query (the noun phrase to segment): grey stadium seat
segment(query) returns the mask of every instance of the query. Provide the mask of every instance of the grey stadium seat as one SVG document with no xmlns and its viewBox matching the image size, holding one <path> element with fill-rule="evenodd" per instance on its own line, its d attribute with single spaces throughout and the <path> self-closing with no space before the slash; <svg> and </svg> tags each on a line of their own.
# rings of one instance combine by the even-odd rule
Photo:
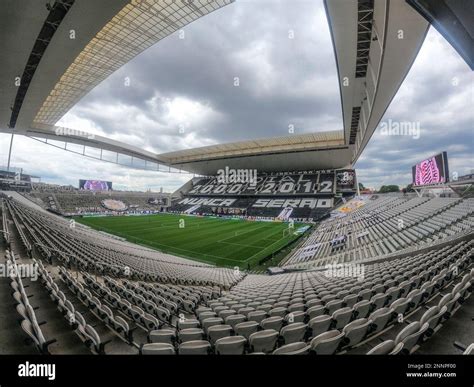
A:
<svg viewBox="0 0 474 387">
<path fill-rule="evenodd" d="M 225 324 L 227 324 L 233 327 L 233 328 L 239 323 L 246 321 L 245 315 L 238 314 L 227 317 L 225 320 Z"/>
<path fill-rule="evenodd" d="M 404 345 L 402 351 L 406 353 L 411 353 L 411 352 L 415 346 L 422 338 L 429 326 L 428 323 L 421 325 L 418 321 L 413 322 L 407 326 L 401 331 L 400 331 L 395 340 L 395 344 L 403 343 Z"/>
<path fill-rule="evenodd" d="M 214 344 L 218 339 L 230 336 L 232 332 L 232 327 L 229 325 L 216 325 L 208 328 L 207 335 L 208 333 L 209 340 L 211 344 Z"/>
<path fill-rule="evenodd" d="M 331 315 L 337 310 L 341 309 L 343 304 L 343 300 L 338 299 L 334 299 L 330 301 L 325 305 L 326 310 L 326 314 Z"/>
<path fill-rule="evenodd" d="M 249 342 L 252 352 L 261 352 L 268 353 L 273 351 L 276 345 L 278 336 L 278 332 L 272 329 L 268 329 L 251 334 L 249 338 Z"/>
<path fill-rule="evenodd" d="M 319 335 L 312 339 L 310 345 L 313 352 L 317 354 L 323 354 L 330 355 L 335 353 L 340 344 L 340 343 L 344 336 L 344 334 L 337 330 L 330 330 L 332 331 L 325 332 Z"/>
<path fill-rule="evenodd" d="M 215 350 L 217 354 L 224 355 L 240 355 L 244 354 L 245 348 L 247 341 L 246 337 L 240 336 L 228 336 L 230 337 L 219 338 L 215 343 Z"/>
<path fill-rule="evenodd" d="M 375 294 L 371 299 L 370 302 L 374 307 L 374 309 L 377 309 L 382 307 L 386 304 L 388 297 L 387 295 L 382 293 L 377 293 L 379 294 Z"/>
<path fill-rule="evenodd" d="M 307 328 L 307 324 L 301 322 L 297 322 L 288 325 L 282 328 L 280 332 L 280 336 L 282 337 L 285 344 L 289 344 L 302 341 L 306 333 Z"/>
<path fill-rule="evenodd" d="M 397 315 L 401 314 L 405 314 L 409 307 L 409 305 L 411 301 L 409 298 L 400 298 L 396 300 L 390 305 L 390 310 L 391 308 L 392 312 L 397 314 Z"/>
<path fill-rule="evenodd" d="M 294 343 L 288 344 L 281 347 L 273 351 L 273 355 L 303 355 L 308 354 L 311 348 L 310 346 L 303 342 L 296 342 Z"/>
<path fill-rule="evenodd" d="M 397 344 L 396 344 L 394 340 L 388 340 L 379 344 L 366 353 L 369 355 L 395 355 L 400 353 L 403 348 L 403 343 L 401 342 Z"/>
<path fill-rule="evenodd" d="M 176 353 L 173 345 L 166 343 L 147 343 L 149 344 L 144 344 L 142 348 L 141 349 L 141 354 L 144 355 L 173 355 Z"/>
<path fill-rule="evenodd" d="M 179 354 L 186 355 L 205 355 L 210 354 L 211 350 L 211 345 L 208 341 L 202 340 L 195 340 L 193 341 L 188 341 L 181 344 L 180 343 L 179 350 Z"/>
<path fill-rule="evenodd" d="M 354 304 L 353 309 L 357 318 L 364 318 L 368 317 L 369 314 L 371 309 L 371 302 L 366 300 L 362 300 Z"/>
<path fill-rule="evenodd" d="M 204 331 L 200 328 L 187 328 L 179 331 L 179 340 L 182 342 L 202 340 L 204 336 Z"/>
<path fill-rule="evenodd" d="M 253 321 L 245 321 L 247 322 L 242 322 L 234 326 L 234 330 L 237 335 L 240 335 L 248 339 L 252 333 L 254 333 L 258 331 L 259 325 L 257 322 Z"/>
<path fill-rule="evenodd" d="M 346 344 L 352 346 L 357 344 L 364 339 L 368 331 L 370 325 L 370 321 L 366 318 L 362 318 L 353 321 L 345 326 L 343 330 L 345 337 Z"/>
<path fill-rule="evenodd" d="M 225 309 L 227 310 L 222 310 L 218 313 L 218 317 L 219 317 L 225 320 L 229 316 L 237 314 L 237 312 L 233 309 Z"/>
<path fill-rule="evenodd" d="M 283 318 L 287 313 L 287 311 L 286 307 L 277 307 L 272 309 L 268 312 L 268 313 L 270 317 L 278 316 Z"/>
<path fill-rule="evenodd" d="M 336 326 L 335 324 L 336 329 L 341 329 L 350 322 L 350 321 L 352 317 L 352 309 L 348 307 L 344 307 L 333 312 L 332 317 L 336 324 Z"/>
<path fill-rule="evenodd" d="M 463 353 L 465 355 L 474 355 L 474 343 L 473 343 L 469 345 Z"/>
<path fill-rule="evenodd" d="M 434 329 L 442 322 L 443 317 L 447 310 L 447 306 L 443 306 L 441 309 L 437 306 L 433 306 L 427 310 L 423 315 L 420 320 L 420 324 L 428 323 L 429 326 L 425 334 L 429 337 L 434 333 Z"/>
<path fill-rule="evenodd" d="M 161 329 L 157 330 L 154 330 L 150 331 L 149 336 L 149 342 L 152 343 L 167 343 L 172 345 L 175 343 L 176 339 L 176 333 L 174 329 Z"/>
<path fill-rule="evenodd" d="M 196 319 L 184 319 L 178 321 L 178 327 L 181 331 L 181 329 L 194 328 L 199 328 L 200 326 L 200 322 Z"/>
<path fill-rule="evenodd" d="M 268 329 L 273 329 L 279 332 L 283 325 L 283 318 L 279 316 L 272 316 L 274 317 L 269 317 L 263 320 L 260 324 L 263 330 Z"/>
<path fill-rule="evenodd" d="M 207 318 L 202 321 L 202 328 L 207 335 L 208 328 L 212 326 L 219 325 L 223 324 L 223 319 L 219 317 L 209 317 L 211 318 Z"/>
<path fill-rule="evenodd" d="M 308 309 L 306 312 L 310 319 L 312 319 L 312 318 L 326 314 L 325 311 L 325 307 L 322 305 L 317 305 Z"/>
<path fill-rule="evenodd" d="M 332 322 L 332 317 L 327 315 L 321 315 L 316 317 L 315 317 L 309 321 L 308 326 L 312 333 L 311 332 L 312 337 L 315 337 L 322 333 L 328 331 Z"/>
<path fill-rule="evenodd" d="M 250 321 L 254 321 L 258 323 L 260 323 L 263 319 L 267 318 L 267 314 L 265 311 L 261 310 L 255 310 L 257 311 L 250 312 L 247 317 L 248 320 Z"/>
<path fill-rule="evenodd" d="M 391 319 L 392 314 L 391 310 L 385 307 L 374 311 L 369 317 L 370 322 L 371 320 L 371 327 L 372 333 L 377 333 L 383 330 Z"/>
<path fill-rule="evenodd" d="M 450 315 L 452 312 L 457 303 L 460 298 L 460 293 L 455 293 L 454 295 L 451 293 L 449 293 L 442 297 L 438 304 L 438 307 L 441 308 L 446 305 L 448 315 Z"/>
</svg>

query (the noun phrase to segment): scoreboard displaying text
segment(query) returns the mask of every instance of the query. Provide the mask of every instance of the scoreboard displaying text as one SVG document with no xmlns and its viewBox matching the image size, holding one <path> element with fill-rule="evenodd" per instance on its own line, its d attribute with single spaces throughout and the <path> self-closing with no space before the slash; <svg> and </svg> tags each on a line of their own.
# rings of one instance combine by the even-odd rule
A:
<svg viewBox="0 0 474 387">
<path fill-rule="evenodd" d="M 214 196 L 218 195 L 235 196 L 289 196 L 334 195 L 337 189 L 348 191 L 355 189 L 355 172 L 352 170 L 345 170 L 341 171 L 320 171 L 307 173 L 305 172 L 295 172 L 264 175 L 260 175 L 248 182 L 243 181 L 227 183 L 219 181 L 218 177 L 204 178 L 198 181 L 188 193 L 191 196 Z"/>
</svg>

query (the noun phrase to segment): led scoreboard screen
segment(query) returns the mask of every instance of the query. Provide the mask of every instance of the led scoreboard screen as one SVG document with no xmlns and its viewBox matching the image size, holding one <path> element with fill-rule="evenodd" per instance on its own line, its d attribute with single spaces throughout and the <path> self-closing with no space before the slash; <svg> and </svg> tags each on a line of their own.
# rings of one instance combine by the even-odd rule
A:
<svg viewBox="0 0 474 387">
<path fill-rule="evenodd" d="M 112 190 L 112 182 L 108 181 L 94 180 L 85 180 L 81 179 L 80 181 L 79 179 L 79 189 L 87 190 L 92 191 L 105 191 Z"/>
<path fill-rule="evenodd" d="M 439 184 L 448 182 L 449 173 L 448 168 L 447 152 L 443 152 L 424 160 L 412 167 L 412 171 L 413 183 L 414 186 L 420 186 L 434 184 Z"/>
<path fill-rule="evenodd" d="M 346 170 L 336 171 L 332 170 L 330 171 L 304 172 L 282 173 L 256 176 L 254 180 L 250 182 L 221 182 L 215 177 L 199 181 L 188 193 L 189 195 L 202 196 L 218 195 L 237 196 L 289 196 L 299 195 L 303 196 L 312 195 L 332 195 L 336 192 L 336 188 L 345 191 L 351 191 L 355 189 L 355 185 L 356 179 L 354 170 Z"/>
</svg>

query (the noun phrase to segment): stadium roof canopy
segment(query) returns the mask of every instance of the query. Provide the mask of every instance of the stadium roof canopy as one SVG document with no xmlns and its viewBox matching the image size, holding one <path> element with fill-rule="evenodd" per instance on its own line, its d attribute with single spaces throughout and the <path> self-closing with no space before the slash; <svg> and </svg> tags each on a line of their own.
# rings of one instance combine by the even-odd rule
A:
<svg viewBox="0 0 474 387">
<path fill-rule="evenodd" d="M 202 174 L 211 174 L 224 167 L 269 170 L 324 169 L 350 166 L 356 162 L 408 72 L 423 42 L 430 23 L 405 1 L 373 0 L 324 0 L 335 52 L 342 104 L 343 129 L 335 132 L 325 132 L 222 144 L 161 154 L 156 154 L 110 139 L 55 126 L 56 122 L 65 114 L 86 94 L 120 67 L 157 42 L 195 20 L 234 1 L 232 0 L 172 0 L 51 0 L 48 5 L 38 0 L 5 0 L 2 6 L 0 25 L 0 50 L 3 54 L 0 58 L 0 130 L 28 136 L 66 150 L 103 160 L 140 168 L 160 170 L 181 170 Z"/>
<path fill-rule="evenodd" d="M 336 169 L 350 164 L 350 155 L 347 151 L 342 130 L 289 136 L 245 141 L 215 145 L 161 154 L 159 157 L 174 168 L 206 175 L 214 174 L 219 169 L 227 167 L 238 169 L 257 169 L 265 172 L 323 169 Z"/>
</svg>

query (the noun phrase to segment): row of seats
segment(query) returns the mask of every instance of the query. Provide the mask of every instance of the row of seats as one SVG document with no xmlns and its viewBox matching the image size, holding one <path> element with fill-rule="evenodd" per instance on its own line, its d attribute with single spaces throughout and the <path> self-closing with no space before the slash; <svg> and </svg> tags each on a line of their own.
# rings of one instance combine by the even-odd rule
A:
<svg viewBox="0 0 474 387">
<path fill-rule="evenodd" d="M 56 304 L 59 311 L 65 318 L 69 326 L 89 349 L 93 354 L 105 354 L 105 347 L 110 341 L 103 341 L 92 324 L 88 323 L 83 313 L 76 309 L 73 304 L 59 288 L 50 274 L 46 269 L 41 261 L 34 259 L 35 264 L 39 271 L 40 276 L 45 287 L 48 292 L 51 299 Z"/>
<path fill-rule="evenodd" d="M 219 268 L 163 253 L 111 238 L 76 224 L 72 228 L 70 222 L 55 215 L 37 210 L 27 206 L 14 199 L 7 199 L 6 203 L 9 212 L 18 219 L 18 226 L 21 224 L 25 234 L 25 240 L 36 247 L 46 259 L 56 258 L 65 264 L 78 267 L 82 270 L 113 276 L 123 277 L 127 275 L 132 278 L 150 281 L 185 285 L 216 286 L 227 288 L 235 284 L 246 275 L 242 272 L 223 268 Z M 26 250 L 31 251 L 31 246 Z"/>
<path fill-rule="evenodd" d="M 310 263 L 310 266 L 323 265 L 330 261 L 350 262 L 393 253 L 405 248 L 418 244 L 444 238 L 455 235 L 461 231 L 472 228 L 474 224 L 474 199 L 442 198 L 407 198 L 379 197 L 344 217 L 333 218 L 322 222 L 300 248 L 281 264 L 287 267 L 302 267 L 302 263 Z M 332 240 L 341 236 L 345 237 L 346 242 L 335 247 L 331 244 Z"/>
<path fill-rule="evenodd" d="M 30 303 L 29 299 L 31 296 L 27 295 L 22 279 L 19 274 L 20 273 L 14 254 L 7 249 L 5 253 L 7 267 L 10 267 L 10 271 L 9 275 L 17 312 L 21 317 L 20 322 L 22 330 L 26 333 L 29 338 L 39 351 L 40 353 L 47 354 L 49 353 L 48 347 L 52 344 L 56 342 L 56 339 L 46 340 L 40 327 L 47 322 L 38 322 L 36 317 L 35 310 Z"/>
</svg>

